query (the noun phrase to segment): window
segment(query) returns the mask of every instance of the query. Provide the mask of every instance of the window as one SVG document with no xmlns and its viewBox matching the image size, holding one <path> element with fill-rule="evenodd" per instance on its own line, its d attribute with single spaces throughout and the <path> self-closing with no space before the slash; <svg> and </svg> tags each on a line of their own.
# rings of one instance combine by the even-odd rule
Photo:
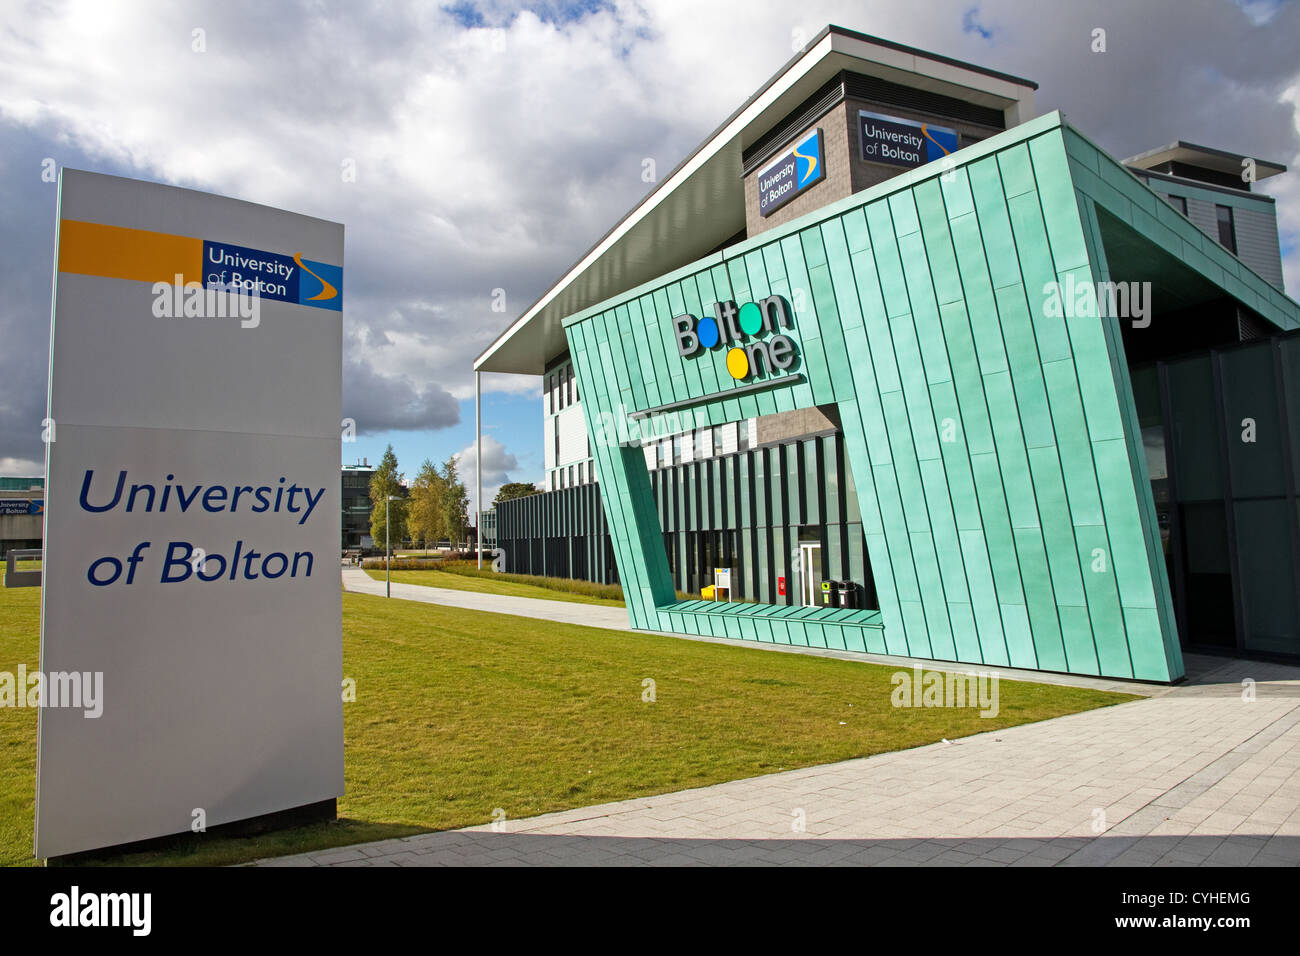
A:
<svg viewBox="0 0 1300 956">
<path fill-rule="evenodd" d="M 585 463 L 580 462 L 577 467 L 577 480 L 579 485 L 585 484 Z"/>
<path fill-rule="evenodd" d="M 572 381 L 572 394 L 573 402 L 577 403 L 579 399 L 578 385 L 575 374 Z"/>
<path fill-rule="evenodd" d="M 1237 251 L 1233 210 L 1230 206 L 1216 205 L 1216 214 L 1218 229 L 1218 242 L 1235 255 Z"/>
<path fill-rule="evenodd" d="M 737 451 L 743 453 L 749 450 L 750 446 L 750 442 L 749 421 L 742 421 L 737 424 Z"/>
<path fill-rule="evenodd" d="M 553 433 L 554 431 L 554 453 L 553 464 L 558 465 L 560 454 L 560 425 L 558 421 L 554 423 Z"/>
<path fill-rule="evenodd" d="M 1186 216 L 1188 211 L 1186 198 L 1182 196 L 1167 195 L 1164 197 L 1170 205 L 1181 213 Z"/>
<path fill-rule="evenodd" d="M 547 409 L 548 413 L 553 414 L 557 411 L 555 404 L 555 398 L 556 378 L 553 373 L 547 380 Z"/>
<path fill-rule="evenodd" d="M 712 429 L 712 455 L 719 456 L 724 453 L 724 445 L 722 435 L 722 426 L 714 426 Z"/>
<path fill-rule="evenodd" d="M 657 446 L 658 466 L 663 467 L 671 464 L 671 445 L 665 441 L 660 441 Z"/>
</svg>

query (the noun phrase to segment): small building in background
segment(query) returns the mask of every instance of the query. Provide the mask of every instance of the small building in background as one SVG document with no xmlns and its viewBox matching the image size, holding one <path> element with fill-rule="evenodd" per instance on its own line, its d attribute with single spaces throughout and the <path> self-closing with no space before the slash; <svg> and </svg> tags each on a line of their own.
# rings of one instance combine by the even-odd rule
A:
<svg viewBox="0 0 1300 956">
<path fill-rule="evenodd" d="M 370 531 L 370 518 L 372 507 L 369 491 L 370 480 L 376 469 L 365 458 L 353 465 L 343 465 L 341 471 L 342 477 L 341 508 L 342 512 L 341 529 L 343 550 L 373 547 Z"/>
</svg>

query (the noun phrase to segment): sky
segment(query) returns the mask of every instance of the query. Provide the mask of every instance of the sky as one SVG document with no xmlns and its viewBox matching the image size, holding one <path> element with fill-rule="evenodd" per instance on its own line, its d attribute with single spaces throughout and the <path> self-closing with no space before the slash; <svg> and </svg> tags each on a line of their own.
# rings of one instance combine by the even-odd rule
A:
<svg viewBox="0 0 1300 956">
<path fill-rule="evenodd" d="M 800 2 L 684 0 L 362 4 L 316 0 L 143 3 L 124 0 L 0 0 L 0 474 L 41 474 L 56 187 L 43 172 L 65 166 L 201 189 L 346 224 L 343 415 L 356 420 L 356 441 L 343 444 L 343 464 L 377 460 L 391 442 L 408 480 L 426 457 L 438 463 L 454 454 L 474 496 L 474 358 L 645 194 L 645 159 L 666 174 L 828 22 L 1037 81 L 1037 111 L 1059 109 L 1094 141 L 1120 159 L 1179 139 L 1284 163 L 1293 170 L 1259 185 L 1277 200 L 1288 293 L 1300 292 L 1300 0 L 1017 0 Z M 505 481 L 542 481 L 541 378 L 484 375 L 484 500 Z M 1105 30 L 1106 50 L 1093 52 L 1096 29 Z"/>
</svg>

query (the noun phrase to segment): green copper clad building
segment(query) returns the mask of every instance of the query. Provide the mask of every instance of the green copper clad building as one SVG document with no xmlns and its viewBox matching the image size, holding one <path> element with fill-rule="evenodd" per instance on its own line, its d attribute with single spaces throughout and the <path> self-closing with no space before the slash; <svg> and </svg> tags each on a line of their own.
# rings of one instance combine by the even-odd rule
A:
<svg viewBox="0 0 1300 956">
<path fill-rule="evenodd" d="M 1300 654 L 1300 509 L 1300 332 L 1300 307 L 1282 292 L 1271 200 L 1253 192 L 1241 157 L 1180 143 L 1121 164 L 1055 113 L 1032 118 L 1032 83 L 830 27 L 723 127 L 647 200 L 477 361 L 477 370 L 545 373 L 561 364 L 566 403 L 581 413 L 585 476 L 496 513 L 498 540 L 567 540 L 588 571 L 612 555 L 635 628 L 1159 682 L 1181 678 L 1183 645 L 1280 656 Z M 679 193 L 708 197 L 710 175 L 719 182 L 711 201 L 734 211 L 671 269 L 645 274 L 684 250 L 656 251 L 654 216 Z M 674 589 L 722 580 L 741 601 L 677 600 Z M 546 398 L 557 471 L 563 467 L 563 420 L 549 377 Z M 664 461 L 655 446 L 693 435 L 690 461 Z M 555 548 L 521 544 L 512 571 L 540 556 L 555 571 Z M 1259 178 L 1282 168 L 1250 159 Z M 736 183 L 721 182 L 731 152 Z"/>
</svg>

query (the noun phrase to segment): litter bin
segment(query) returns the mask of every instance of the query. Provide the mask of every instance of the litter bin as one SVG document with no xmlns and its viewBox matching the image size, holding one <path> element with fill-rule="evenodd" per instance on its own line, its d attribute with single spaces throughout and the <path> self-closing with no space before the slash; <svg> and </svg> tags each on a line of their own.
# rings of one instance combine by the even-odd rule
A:
<svg viewBox="0 0 1300 956">
<path fill-rule="evenodd" d="M 834 606 L 834 597 L 833 586 L 836 582 L 829 580 L 824 580 L 821 584 L 821 589 L 822 605 L 827 607 Z"/>
<path fill-rule="evenodd" d="M 858 587 L 855 582 L 848 581 L 838 582 L 839 586 L 837 591 L 838 599 L 838 606 L 842 608 L 858 608 Z"/>
</svg>

